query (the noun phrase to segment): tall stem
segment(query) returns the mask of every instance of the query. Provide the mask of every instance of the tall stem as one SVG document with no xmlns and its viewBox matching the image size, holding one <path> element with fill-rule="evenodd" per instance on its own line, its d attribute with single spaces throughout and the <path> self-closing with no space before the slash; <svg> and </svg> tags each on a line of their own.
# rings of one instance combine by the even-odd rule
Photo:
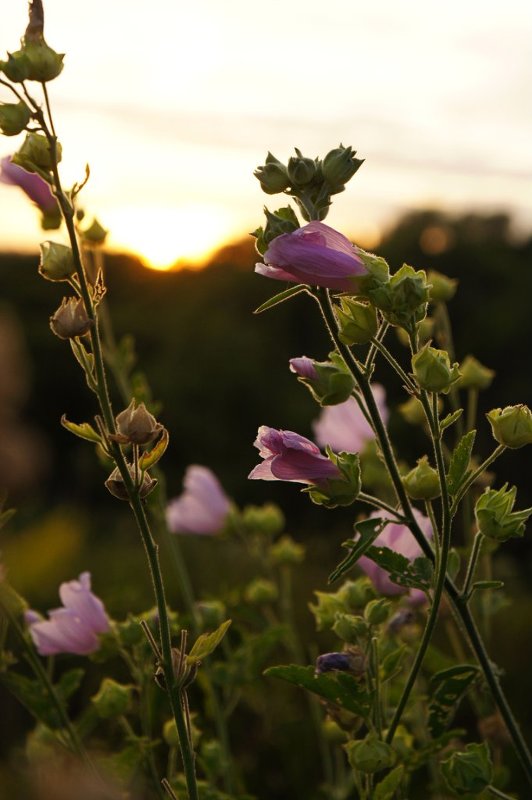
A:
<svg viewBox="0 0 532 800">
<path fill-rule="evenodd" d="M 339 340 L 330 296 L 326 290 L 319 289 L 313 294 L 320 307 L 325 324 L 335 346 L 342 356 L 352 373 L 366 402 L 391 480 L 408 526 L 426 556 L 434 562 L 434 553 L 414 516 L 411 504 L 403 486 L 391 444 L 367 379 L 350 349 Z M 506 724 L 518 756 L 530 784 L 532 787 L 532 756 L 512 712 L 489 657 L 469 608 L 451 579 L 445 575 L 444 582 L 446 591 L 468 637 L 472 648 L 482 669 L 497 706 Z"/>
</svg>

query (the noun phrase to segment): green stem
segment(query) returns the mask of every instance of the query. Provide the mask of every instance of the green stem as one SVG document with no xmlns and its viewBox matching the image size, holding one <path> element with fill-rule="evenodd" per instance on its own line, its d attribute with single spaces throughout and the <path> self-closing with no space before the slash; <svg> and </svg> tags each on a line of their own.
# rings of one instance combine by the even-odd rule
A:
<svg viewBox="0 0 532 800">
<path fill-rule="evenodd" d="M 467 601 L 470 596 L 470 591 L 471 585 L 475 572 L 484 536 L 479 530 L 475 536 L 468 564 L 462 592 L 463 599 Z"/>
<path fill-rule="evenodd" d="M 374 717 L 375 727 L 380 739 L 382 736 L 382 716 L 381 701 L 382 703 L 381 693 L 379 667 L 378 640 L 376 636 L 371 639 L 371 660 L 373 676 L 374 695 Z"/>
<path fill-rule="evenodd" d="M 380 499 L 360 491 L 357 497 L 357 500 L 372 506 L 380 510 L 384 510 L 391 514 L 396 521 L 404 523 L 405 519 L 398 511 L 396 508 Z"/>
<path fill-rule="evenodd" d="M 377 350 L 381 353 L 386 360 L 399 376 L 403 382 L 406 388 L 413 392 L 417 392 L 417 388 L 411 378 L 407 374 L 398 362 L 381 341 L 375 338 L 372 341 Z"/>
<path fill-rule="evenodd" d="M 515 798 L 505 793 L 493 786 L 489 785 L 486 789 L 496 797 L 501 798 L 501 800 L 515 800 Z"/>
<path fill-rule="evenodd" d="M 460 502 L 470 487 L 477 479 L 506 449 L 505 445 L 499 444 L 495 449 L 469 477 L 463 482 L 454 498 L 451 508 L 451 515 L 454 516 L 458 508 Z"/>
<path fill-rule="evenodd" d="M 389 323 L 383 320 L 370 346 L 366 359 L 364 363 L 364 371 L 367 376 L 370 376 L 377 353 L 376 341 L 383 341 L 389 327 Z"/>
<path fill-rule="evenodd" d="M 320 307 L 325 324 L 334 344 L 350 369 L 362 392 L 372 418 L 382 453 L 407 524 L 426 557 L 434 561 L 434 553 L 415 518 L 411 504 L 405 492 L 390 441 L 368 382 L 352 353 L 338 338 L 332 305 L 327 290 L 318 289 L 313 294 Z M 463 601 L 458 590 L 450 578 L 445 577 L 445 587 L 452 604 L 467 634 L 471 646 L 481 667 L 498 708 L 506 724 L 518 756 L 530 784 L 532 787 L 532 757 L 509 705 L 467 604 Z"/>
<path fill-rule="evenodd" d="M 478 398 L 478 394 L 479 394 L 477 389 L 472 388 L 468 390 L 467 412 L 466 425 L 466 430 L 469 431 L 475 428 L 476 418 L 477 414 Z"/>
</svg>

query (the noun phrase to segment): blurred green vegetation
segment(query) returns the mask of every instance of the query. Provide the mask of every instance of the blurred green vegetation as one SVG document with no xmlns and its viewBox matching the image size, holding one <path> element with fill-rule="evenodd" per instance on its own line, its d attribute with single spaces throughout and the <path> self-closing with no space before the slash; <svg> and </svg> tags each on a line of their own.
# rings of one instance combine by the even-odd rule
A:
<svg viewBox="0 0 532 800">
<path fill-rule="evenodd" d="M 132 258 L 112 254 L 105 259 L 109 303 L 117 338 L 133 332 L 139 365 L 161 406 L 160 419 L 171 433 L 171 443 L 163 462 L 170 497 L 180 492 L 183 473 L 189 463 L 206 464 L 218 474 L 226 490 L 239 505 L 275 500 L 286 512 L 289 532 L 309 545 L 309 558 L 297 587 L 298 621 L 308 642 L 316 638 L 307 605 L 315 588 L 324 589 L 327 574 L 338 560 L 340 543 L 351 529 L 353 510 L 330 512 L 314 506 L 292 485 L 246 481 L 246 476 L 258 459 L 252 443 L 261 423 L 309 435 L 318 408 L 288 370 L 288 358 L 305 355 L 323 359 L 329 351 L 317 308 L 305 294 L 258 317 L 252 310 L 285 286 L 254 275 L 253 243 L 246 241 L 220 251 L 205 269 L 160 273 L 146 269 Z M 117 617 L 152 604 L 151 590 L 138 537 L 128 513 L 102 487 L 106 474 L 89 444 L 74 438 L 58 424 L 63 412 L 75 422 L 90 419 L 97 409 L 67 344 L 52 335 L 46 322 L 62 298 L 62 287 L 41 280 L 36 273 L 37 257 L 0 255 L 1 312 L 8 310 L 20 323 L 27 361 L 19 366 L 30 371 L 30 392 L 20 402 L 19 419 L 30 424 L 46 452 L 34 479 L 12 485 L 9 502 L 19 510 L 0 541 L 0 549 L 14 585 L 41 610 L 57 604 L 57 584 L 88 568 L 92 571 L 94 588 Z M 480 426 L 476 449 L 485 456 L 493 445 L 484 412 L 493 407 L 522 402 L 532 405 L 530 346 L 532 342 L 532 238 L 516 240 L 508 217 L 471 215 L 453 217 L 430 211 L 405 216 L 385 236 L 378 250 L 396 270 L 404 261 L 418 268 L 435 269 L 460 280 L 458 293 L 449 305 L 458 360 L 471 353 L 498 373 L 492 387 L 479 397 Z M 532 602 L 527 582 L 532 556 L 530 539 L 507 545 L 496 566 L 517 603 L 499 612 L 490 641 L 494 659 L 503 665 L 510 699 L 516 701 L 522 722 L 532 719 L 532 696 L 525 689 L 532 646 L 528 623 Z M 279 689 L 267 720 L 244 715 L 236 747 L 252 742 L 240 756 L 260 777 L 262 764 L 279 758 L 279 775 L 270 769 L 269 797 L 282 797 L 287 785 L 304 787 L 307 765 L 286 757 L 291 742 L 305 736 L 304 713 L 287 691 Z M 254 570 L 233 547 L 217 540 L 184 538 L 183 545 L 198 595 L 210 597 Z M 500 477 L 518 485 L 519 508 L 532 504 L 532 447 L 503 455 L 496 467 Z M 394 412 L 389 426 L 401 456 L 412 464 L 426 449 L 424 437 Z M 9 698 L 5 708 L 17 721 L 0 727 L 0 741 L 5 746 L 8 735 L 20 736 L 29 721 Z M 386 385 L 391 408 L 403 399 L 399 382 L 379 361 L 375 378 Z M 164 550 L 171 600 L 179 602 L 169 556 Z M 401 357 L 401 346 L 392 333 L 391 348 Z M 292 718 L 283 713 L 291 701 L 296 703 Z M 275 729 L 275 744 L 267 743 Z"/>
</svg>

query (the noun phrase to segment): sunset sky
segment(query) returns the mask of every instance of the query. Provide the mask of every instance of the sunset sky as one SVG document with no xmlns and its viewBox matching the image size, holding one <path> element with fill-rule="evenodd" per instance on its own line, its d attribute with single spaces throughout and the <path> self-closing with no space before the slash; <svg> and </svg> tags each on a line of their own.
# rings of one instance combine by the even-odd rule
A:
<svg viewBox="0 0 532 800">
<path fill-rule="evenodd" d="M 112 230 L 112 245 L 137 252 L 159 267 L 183 257 L 201 257 L 207 250 L 257 227 L 265 199 L 272 209 L 286 203 L 283 195 L 265 198 L 252 172 L 270 149 L 284 161 L 296 145 L 309 156 L 322 155 L 339 143 L 351 144 L 366 161 L 347 191 L 338 198 L 327 221 L 351 235 L 376 240 L 380 230 L 402 210 L 430 206 L 453 210 L 511 211 L 521 231 L 532 229 L 532 120 L 531 109 L 532 65 L 532 4 L 527 0 L 422 2 L 418 0 L 329 0 L 324 5 L 307 1 L 199 0 L 189 4 L 176 0 L 95 0 L 81 5 L 70 0 L 45 0 L 46 38 L 51 46 L 67 53 L 64 74 L 50 86 L 57 126 L 64 149 L 64 174 L 68 182 L 82 177 L 86 161 L 91 165 L 91 179 L 82 197 L 83 205 Z M 19 191 L 0 185 L 0 247 L 34 249 L 42 237 L 35 213 Z M 9 0 L 2 10 L 0 52 L 15 49 L 26 24 L 26 0 Z M 0 156 L 13 152 L 20 139 L 1 137 Z"/>
</svg>

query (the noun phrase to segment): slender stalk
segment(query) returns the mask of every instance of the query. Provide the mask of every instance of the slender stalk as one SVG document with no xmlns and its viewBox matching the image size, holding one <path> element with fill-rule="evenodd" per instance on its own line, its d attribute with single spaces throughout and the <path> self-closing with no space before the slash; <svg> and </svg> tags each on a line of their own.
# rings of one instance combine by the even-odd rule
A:
<svg viewBox="0 0 532 800">
<path fill-rule="evenodd" d="M 496 797 L 501 798 L 501 800 L 515 800 L 515 797 L 509 795 L 505 793 L 490 784 L 487 788 L 488 791 Z"/>
<path fill-rule="evenodd" d="M 374 721 L 378 736 L 382 738 L 382 710 L 381 706 L 382 702 L 380 681 L 379 666 L 378 641 L 377 637 L 373 637 L 371 640 L 371 660 L 373 676 L 373 683 L 375 695 L 374 700 Z"/>
<path fill-rule="evenodd" d="M 468 564 L 462 592 L 462 596 L 466 601 L 469 599 L 470 595 L 471 584 L 474 576 L 484 536 L 479 530 L 475 536 Z"/>
<path fill-rule="evenodd" d="M 468 390 L 467 412 L 466 423 L 466 429 L 467 431 L 471 430 L 475 427 L 475 423 L 477 414 L 478 398 L 478 390 L 473 388 Z"/>
<path fill-rule="evenodd" d="M 370 376 L 377 353 L 376 341 L 383 341 L 389 327 L 389 323 L 383 320 L 373 340 L 370 345 L 366 359 L 364 363 L 364 370 L 366 375 Z"/>
<path fill-rule="evenodd" d="M 405 518 L 400 514 L 396 508 L 382 500 L 366 493 L 360 492 L 357 497 L 357 500 L 372 506 L 380 510 L 384 510 L 391 514 L 396 521 L 403 523 L 405 522 Z"/>
<path fill-rule="evenodd" d="M 460 502 L 470 487 L 477 479 L 506 449 L 505 445 L 499 444 L 495 449 L 469 477 L 463 482 L 454 498 L 451 508 L 451 515 L 454 516 L 458 508 Z"/>
<path fill-rule="evenodd" d="M 390 441 L 368 382 L 359 365 L 349 349 L 338 339 L 334 314 L 330 306 L 331 302 L 327 290 L 318 289 L 312 294 L 318 303 L 327 329 L 335 346 L 341 354 L 359 385 L 371 415 L 384 459 L 387 465 L 396 494 L 409 528 L 426 556 L 434 562 L 434 553 L 415 518 L 411 504 L 405 492 Z M 468 637 L 471 647 L 477 658 L 498 708 L 506 724 L 518 756 L 530 784 L 532 787 L 532 756 L 512 712 L 489 657 L 470 610 L 451 579 L 445 576 L 445 587 L 455 611 Z"/>
<path fill-rule="evenodd" d="M 386 360 L 399 376 L 403 382 L 406 388 L 413 392 L 417 392 L 417 388 L 413 381 L 407 374 L 396 359 L 379 339 L 375 338 L 371 341 L 377 350 L 381 353 Z"/>
</svg>

